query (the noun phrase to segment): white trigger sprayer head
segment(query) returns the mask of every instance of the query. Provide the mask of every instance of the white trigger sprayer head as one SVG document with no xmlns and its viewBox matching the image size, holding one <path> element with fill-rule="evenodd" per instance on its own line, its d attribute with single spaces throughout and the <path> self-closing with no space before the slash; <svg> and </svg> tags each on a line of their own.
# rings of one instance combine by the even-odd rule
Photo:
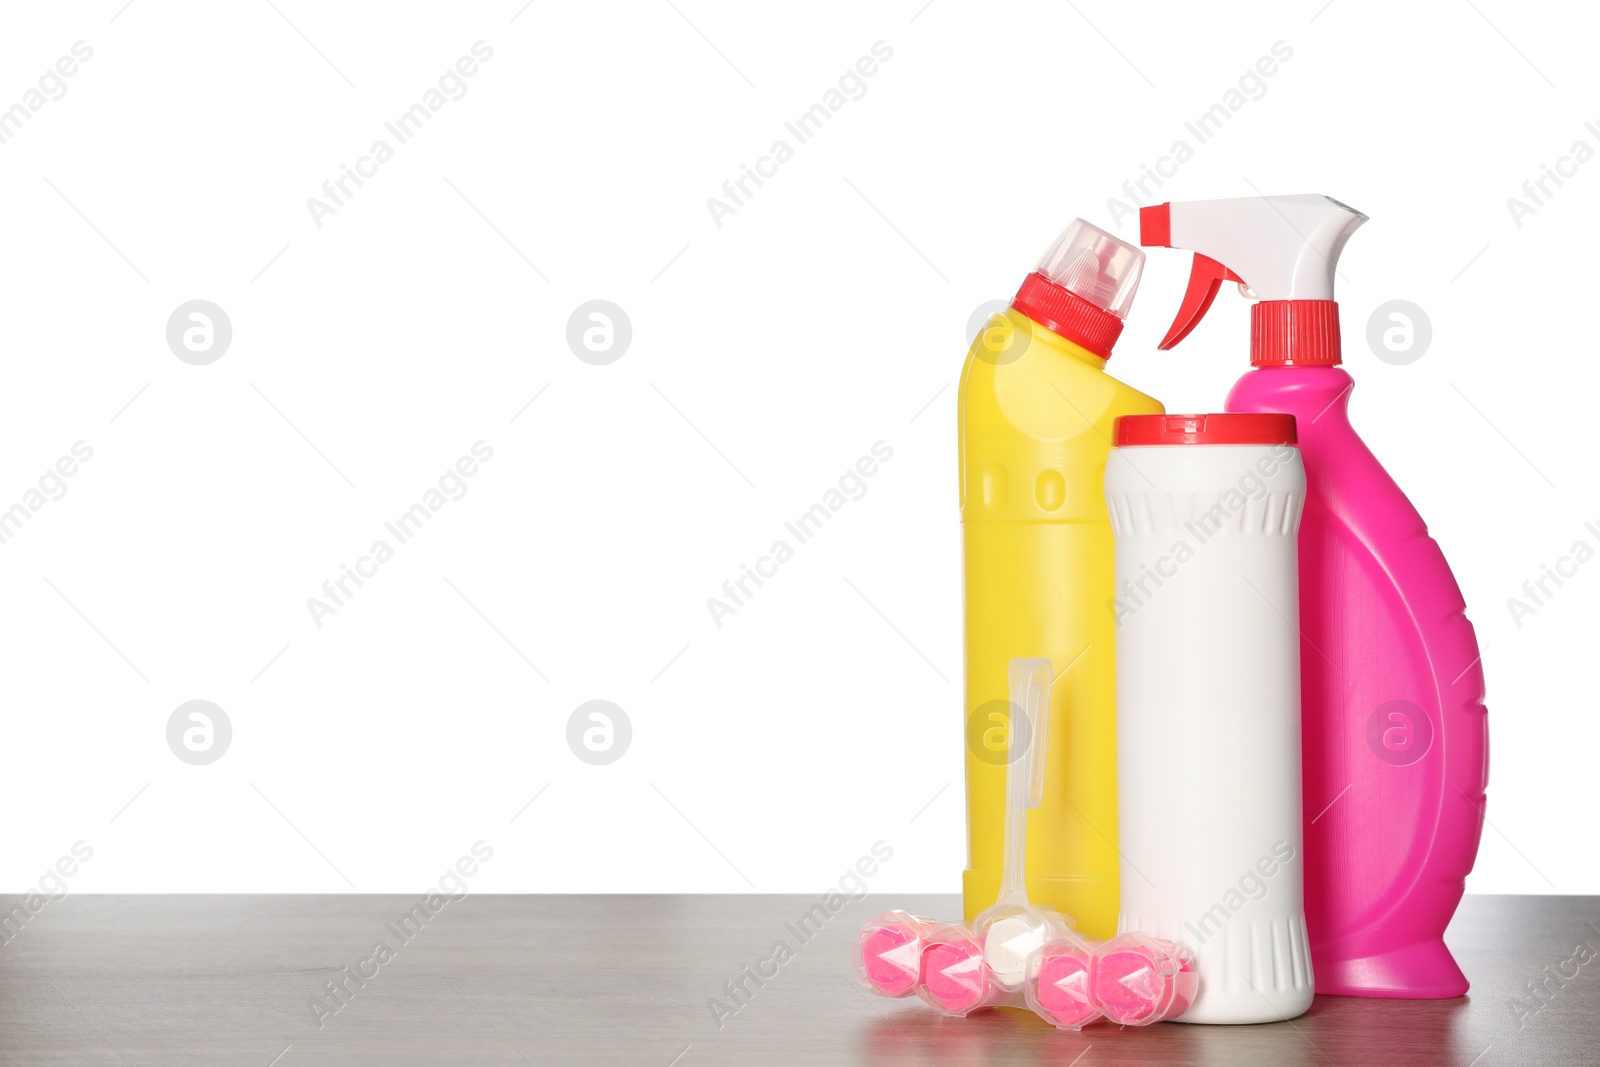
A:
<svg viewBox="0 0 1600 1067">
<path fill-rule="evenodd" d="M 1284 345 L 1298 350 L 1251 353 L 1258 364 L 1299 362 L 1336 363 L 1338 345 L 1335 291 L 1336 263 L 1348 239 L 1369 217 L 1330 197 L 1311 193 L 1161 204 L 1140 209 L 1141 244 L 1189 250 L 1195 253 L 1189 284 L 1173 326 L 1158 347 L 1169 350 L 1186 336 L 1206 313 L 1223 281 L 1236 281 L 1264 306 L 1263 314 L 1284 318 L 1278 329 L 1291 335 Z M 1297 328 L 1305 337 L 1291 336 Z"/>
</svg>

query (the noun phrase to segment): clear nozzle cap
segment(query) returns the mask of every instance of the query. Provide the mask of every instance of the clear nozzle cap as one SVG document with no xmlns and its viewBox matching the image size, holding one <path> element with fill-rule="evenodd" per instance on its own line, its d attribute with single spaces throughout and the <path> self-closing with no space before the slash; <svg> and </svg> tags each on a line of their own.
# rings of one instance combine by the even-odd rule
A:
<svg viewBox="0 0 1600 1067">
<path fill-rule="evenodd" d="M 1124 242 L 1082 219 L 1074 219 L 1046 252 L 1035 269 L 1044 277 L 1121 320 L 1125 319 L 1137 290 L 1145 257 L 1139 248 Z"/>
</svg>

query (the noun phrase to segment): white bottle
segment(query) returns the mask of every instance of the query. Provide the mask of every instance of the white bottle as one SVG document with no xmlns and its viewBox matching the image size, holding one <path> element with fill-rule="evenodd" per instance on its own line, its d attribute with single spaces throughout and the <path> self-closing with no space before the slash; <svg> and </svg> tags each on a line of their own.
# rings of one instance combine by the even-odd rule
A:
<svg viewBox="0 0 1600 1067">
<path fill-rule="evenodd" d="M 1314 988 L 1303 909 L 1297 534 L 1305 498 L 1305 477 L 1291 415 L 1212 414 L 1192 416 L 1142 415 L 1120 418 L 1104 484 L 1114 537 L 1118 772 L 1121 903 L 1119 929 L 1183 942 L 1195 955 L 1200 988 L 1183 1022 L 1258 1023 L 1297 1017 L 1309 1008 Z"/>
</svg>

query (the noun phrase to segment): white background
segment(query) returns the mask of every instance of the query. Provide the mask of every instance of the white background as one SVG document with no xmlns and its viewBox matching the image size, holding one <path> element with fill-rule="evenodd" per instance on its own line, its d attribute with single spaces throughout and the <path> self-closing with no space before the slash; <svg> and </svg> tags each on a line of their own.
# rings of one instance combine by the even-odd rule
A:
<svg viewBox="0 0 1600 1067">
<path fill-rule="evenodd" d="M 1340 264 L 1355 423 L 1416 503 L 1455 567 L 1486 652 L 1493 759 L 1487 827 L 1471 891 L 1600 893 L 1594 826 L 1596 562 L 1517 628 L 1505 602 L 1600 519 L 1592 462 L 1598 163 L 1587 165 L 1518 228 L 1505 201 L 1582 138 L 1598 149 L 1593 12 L 1503 3 L 1152 5 L 964 2 L 772 5 L 653 0 L 616 4 L 348 4 L 109 1 L 7 8 L 0 20 L 0 106 L 11 106 L 79 39 L 94 55 L 1 149 L 0 508 L 12 505 L 79 439 L 95 454 L 0 552 L 5 723 L 0 889 L 23 890 L 79 838 L 94 847 L 74 891 L 416 891 L 481 838 L 496 849 L 473 886 L 498 891 L 813 891 L 882 839 L 895 849 L 873 889 L 956 891 L 964 858 L 954 386 L 973 309 L 1006 296 L 1074 214 L 1109 227 L 1114 198 L 1281 40 L 1294 54 L 1153 200 L 1323 191 L 1370 214 Z M 1247 304 L 1230 290 L 1181 349 L 1156 353 L 1185 281 L 1186 256 L 1157 251 L 1110 369 L 1176 410 L 1215 409 L 1246 364 Z M 321 629 L 305 604 L 480 439 L 495 457 Z M 812 542 L 718 629 L 705 604 L 881 439 L 894 455 Z M 305 206 L 480 39 L 495 53 L 430 123 L 319 229 Z M 893 58 L 737 212 L 715 225 L 706 204 L 881 39 Z M 1415 301 L 1432 320 L 1432 347 L 1409 367 L 1380 363 L 1363 340 L 1371 311 L 1391 298 Z M 585 765 L 566 746 L 567 717 L 589 699 L 614 700 L 632 719 L 632 747 L 611 766 Z M 595 297 L 617 302 L 632 319 L 633 344 L 610 366 L 581 363 L 564 341 L 573 308 Z M 235 733 L 222 760 L 194 768 L 167 749 L 167 717 L 191 698 L 219 703 Z M 196 297 L 225 308 L 235 337 L 215 364 L 188 366 L 166 347 L 167 316 Z"/>
</svg>

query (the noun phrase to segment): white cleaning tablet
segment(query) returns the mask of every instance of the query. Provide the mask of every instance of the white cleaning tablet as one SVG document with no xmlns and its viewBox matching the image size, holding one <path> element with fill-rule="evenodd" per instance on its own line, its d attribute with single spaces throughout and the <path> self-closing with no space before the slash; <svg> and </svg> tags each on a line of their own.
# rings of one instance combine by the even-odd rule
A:
<svg viewBox="0 0 1600 1067">
<path fill-rule="evenodd" d="M 1049 933 L 1047 925 L 1024 915 L 1000 917 L 988 927 L 984 942 L 984 959 L 998 981 L 1009 988 L 1022 985 L 1026 977 L 1027 962 L 1032 953 L 1043 946 Z"/>
</svg>

